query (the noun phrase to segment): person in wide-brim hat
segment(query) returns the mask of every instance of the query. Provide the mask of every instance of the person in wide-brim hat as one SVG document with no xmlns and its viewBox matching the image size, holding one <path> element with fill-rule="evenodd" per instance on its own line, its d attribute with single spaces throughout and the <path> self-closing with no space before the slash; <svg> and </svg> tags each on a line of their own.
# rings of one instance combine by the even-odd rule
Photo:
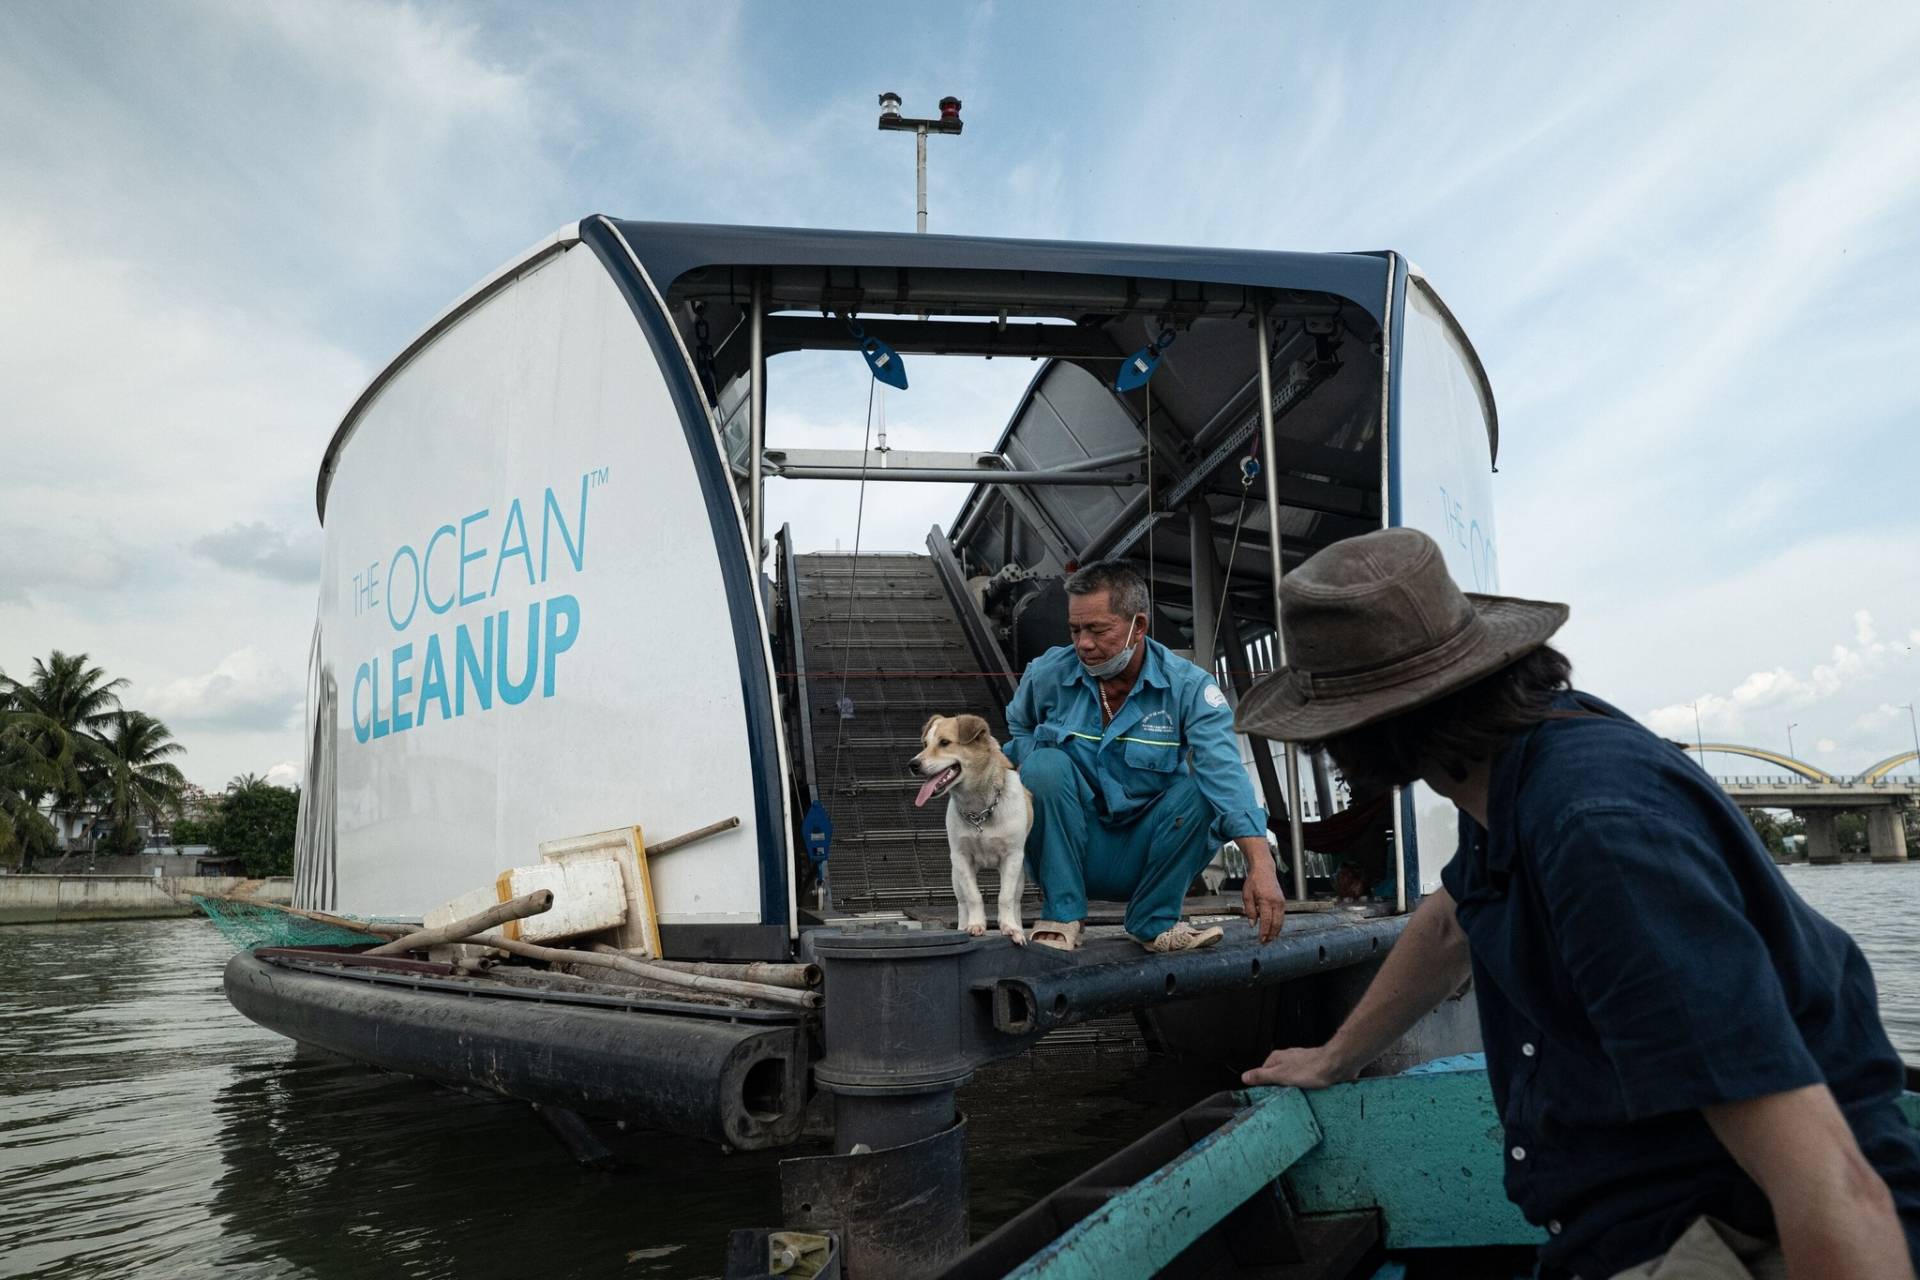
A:
<svg viewBox="0 0 1920 1280">
<path fill-rule="evenodd" d="M 1235 715 L 1240 731 L 1324 750 L 1360 796 L 1422 780 L 1461 809 L 1460 843 L 1359 1003 L 1325 1046 L 1276 1050 L 1244 1083 L 1317 1087 L 1355 1076 L 1472 976 L 1493 1099 L 1502 1111 L 1506 1191 L 1530 1221 L 1545 1228 L 1538 1275 L 1596 1277 L 1802 1275 L 1911 1278 L 1920 1252 L 1920 1143 L 1897 1108 L 1902 1067 L 1879 1021 L 1872 975 L 1857 945 L 1792 892 L 1744 815 L 1686 752 L 1570 684 L 1571 663 L 1547 642 L 1569 617 L 1566 605 L 1461 592 L 1434 541 L 1412 529 L 1388 529 L 1337 543 L 1314 556 L 1280 584 L 1286 665 L 1250 689 Z"/>
</svg>

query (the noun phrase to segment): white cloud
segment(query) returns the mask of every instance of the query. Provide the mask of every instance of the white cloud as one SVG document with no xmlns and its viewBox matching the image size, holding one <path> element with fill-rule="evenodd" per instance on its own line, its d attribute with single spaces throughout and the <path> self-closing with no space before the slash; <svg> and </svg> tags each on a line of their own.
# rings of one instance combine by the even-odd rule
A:
<svg viewBox="0 0 1920 1280">
<path fill-rule="evenodd" d="M 174 680 L 157 689 L 127 698 L 167 722 L 237 729 L 285 729 L 299 720 L 302 693 L 299 681 L 277 660 L 257 647 L 249 646 L 228 654 L 211 671 Z"/>
<path fill-rule="evenodd" d="M 265 781 L 272 785 L 289 788 L 299 787 L 302 778 L 301 767 L 299 761 L 285 760 L 270 766 L 262 776 Z"/>
<path fill-rule="evenodd" d="M 254 574 L 273 580 L 296 585 L 313 585 L 317 580 L 321 555 L 321 540 L 318 529 L 296 533 L 262 521 L 234 523 L 221 530 L 197 538 L 190 546 L 195 554 L 221 567 Z"/>
<path fill-rule="evenodd" d="M 1859 715 L 1853 723 L 1856 729 L 1868 731 L 1878 730 L 1907 723 L 1907 712 L 1905 706 L 1888 703 L 1882 703 L 1872 709 Z"/>
<path fill-rule="evenodd" d="M 1864 647 L 1875 646 L 1876 634 L 1871 612 L 1861 608 L 1854 613 L 1855 637 L 1858 644 Z"/>
<path fill-rule="evenodd" d="M 1907 649 L 1893 649 L 1878 641 L 1870 612 L 1863 609 L 1853 611 L 1853 631 L 1858 648 L 1835 643 L 1828 661 L 1814 665 L 1805 676 L 1783 667 L 1752 672 L 1726 693 L 1708 692 L 1682 703 L 1673 703 L 1649 711 L 1643 719 L 1651 728 L 1669 738 L 1688 742 L 1697 731 L 1709 739 L 1752 745 L 1772 740 L 1789 720 L 1818 716 L 1828 723 L 1847 712 L 1831 703 L 1850 700 L 1889 679 L 1914 676 Z M 1884 702 L 1876 708 L 1851 720 L 1846 750 L 1859 752 L 1905 712 Z M 1841 742 L 1830 736 L 1818 739 L 1818 750 L 1825 755 L 1843 751 Z"/>
</svg>

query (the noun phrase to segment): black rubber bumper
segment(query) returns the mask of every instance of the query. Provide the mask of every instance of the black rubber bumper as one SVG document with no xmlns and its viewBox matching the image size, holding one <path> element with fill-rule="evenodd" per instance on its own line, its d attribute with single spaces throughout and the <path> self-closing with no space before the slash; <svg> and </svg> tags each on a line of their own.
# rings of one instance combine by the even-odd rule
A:
<svg viewBox="0 0 1920 1280">
<path fill-rule="evenodd" d="M 273 961 L 243 951 L 227 963 L 224 980 L 226 997 L 241 1014 L 282 1036 L 387 1070 L 744 1149 L 776 1147 L 798 1140 L 808 1093 L 808 1034 L 798 1015 L 711 1009 L 680 1013 L 515 989 L 486 993 L 477 983 Z"/>
</svg>

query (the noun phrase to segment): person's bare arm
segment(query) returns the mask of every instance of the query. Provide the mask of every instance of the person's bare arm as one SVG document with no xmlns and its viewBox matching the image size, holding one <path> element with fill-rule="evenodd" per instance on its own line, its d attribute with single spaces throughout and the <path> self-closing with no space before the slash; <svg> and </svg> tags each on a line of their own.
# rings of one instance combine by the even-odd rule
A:
<svg viewBox="0 0 1920 1280">
<path fill-rule="evenodd" d="M 1850 1128 L 1826 1085 L 1815 1085 L 1743 1101 L 1704 1107 L 1701 1114 L 1734 1159 L 1764 1191 L 1773 1209 L 1790 1277 L 1819 1277 L 1837 1280 L 1913 1280 L 1914 1274 L 1907 1242 L 1888 1188 L 1860 1151 Z"/>
<path fill-rule="evenodd" d="M 1470 971 L 1467 941 L 1456 920 L 1454 899 L 1443 889 L 1424 898 L 1358 1004 L 1325 1046 L 1275 1050 L 1262 1066 L 1243 1073 L 1243 1083 L 1250 1085 L 1289 1085 L 1316 1088 L 1351 1079 L 1402 1036 L 1423 1016 L 1464 983 Z"/>
</svg>

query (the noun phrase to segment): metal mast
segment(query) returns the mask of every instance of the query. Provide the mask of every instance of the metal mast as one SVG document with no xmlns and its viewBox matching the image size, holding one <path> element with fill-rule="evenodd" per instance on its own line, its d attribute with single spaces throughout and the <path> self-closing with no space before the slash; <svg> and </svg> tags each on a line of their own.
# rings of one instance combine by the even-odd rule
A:
<svg viewBox="0 0 1920 1280">
<path fill-rule="evenodd" d="M 880 114 L 877 127 L 884 131 L 910 131 L 916 134 L 916 233 L 927 232 L 927 138 L 930 133 L 959 135 L 963 130 L 963 123 L 960 118 L 961 100 L 951 96 L 942 98 L 939 103 L 940 115 L 936 118 L 907 118 L 900 115 L 901 99 L 897 93 L 886 92 L 879 95 Z"/>
</svg>

